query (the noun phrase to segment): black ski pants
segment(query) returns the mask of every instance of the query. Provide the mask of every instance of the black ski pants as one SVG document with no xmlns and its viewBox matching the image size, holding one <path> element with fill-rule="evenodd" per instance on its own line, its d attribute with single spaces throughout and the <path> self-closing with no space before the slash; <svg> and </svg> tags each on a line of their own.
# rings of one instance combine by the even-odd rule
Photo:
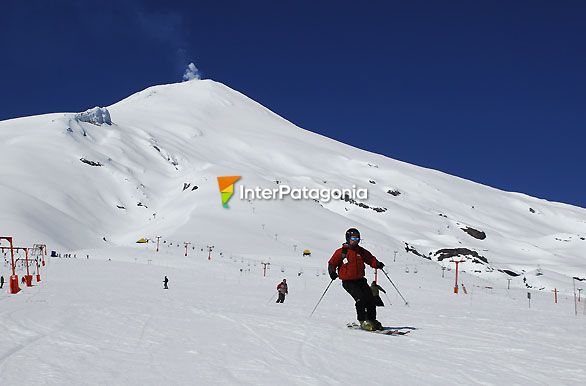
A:
<svg viewBox="0 0 586 386">
<path fill-rule="evenodd" d="M 376 310 L 375 299 L 365 277 L 357 280 L 348 280 L 342 281 L 342 286 L 353 298 L 355 302 L 357 317 L 357 321 L 372 320 L 376 320 Z"/>
<path fill-rule="evenodd" d="M 278 294 L 278 298 L 276 302 L 277 303 L 283 303 L 285 299 L 285 294 L 280 292 Z"/>
</svg>

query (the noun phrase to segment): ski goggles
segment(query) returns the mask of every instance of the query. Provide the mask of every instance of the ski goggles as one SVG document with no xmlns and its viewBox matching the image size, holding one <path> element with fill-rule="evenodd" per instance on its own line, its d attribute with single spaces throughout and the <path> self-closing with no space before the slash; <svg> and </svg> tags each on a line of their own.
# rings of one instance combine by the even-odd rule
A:
<svg viewBox="0 0 586 386">
<path fill-rule="evenodd" d="M 360 237 L 355 236 L 351 236 L 350 238 L 349 236 L 349 240 L 354 241 L 360 241 Z"/>
</svg>

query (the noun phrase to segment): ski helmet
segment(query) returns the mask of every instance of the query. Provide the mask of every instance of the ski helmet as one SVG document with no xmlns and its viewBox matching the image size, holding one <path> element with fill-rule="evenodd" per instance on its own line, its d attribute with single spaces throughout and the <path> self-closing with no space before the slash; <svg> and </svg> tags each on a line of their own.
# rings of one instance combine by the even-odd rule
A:
<svg viewBox="0 0 586 386">
<path fill-rule="evenodd" d="M 347 242 L 351 241 L 350 240 L 350 237 L 355 236 L 360 238 L 360 232 L 355 228 L 351 228 L 347 230 L 345 236 Z"/>
</svg>

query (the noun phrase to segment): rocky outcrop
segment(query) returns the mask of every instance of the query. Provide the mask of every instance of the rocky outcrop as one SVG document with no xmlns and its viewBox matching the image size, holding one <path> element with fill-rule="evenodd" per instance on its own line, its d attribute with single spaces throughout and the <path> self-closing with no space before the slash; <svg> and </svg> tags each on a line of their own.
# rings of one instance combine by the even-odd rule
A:
<svg viewBox="0 0 586 386">
<path fill-rule="evenodd" d="M 488 260 L 484 257 L 480 255 L 475 251 L 471 250 L 467 248 L 453 248 L 451 249 L 441 249 L 435 252 L 434 255 L 437 256 L 437 261 L 441 261 L 445 259 L 454 257 L 459 256 L 463 256 L 472 257 L 478 260 L 478 263 L 482 262 L 486 264 L 488 263 Z"/>
<path fill-rule="evenodd" d="M 478 230 L 467 226 L 468 227 L 463 228 L 459 228 L 462 230 L 467 233 L 471 236 L 477 239 L 482 240 L 486 239 L 486 235 L 485 232 L 481 231 Z"/>
<path fill-rule="evenodd" d="M 109 112 L 106 108 L 96 107 L 95 108 L 84 111 L 86 112 L 79 113 L 75 115 L 75 119 L 80 122 L 85 122 L 100 126 L 104 124 L 112 125 L 111 117 Z"/>
<path fill-rule="evenodd" d="M 103 166 L 100 162 L 88 160 L 82 157 L 81 159 L 80 157 L 80 161 L 87 164 L 91 166 L 95 166 L 100 167 L 98 166 Z"/>
</svg>

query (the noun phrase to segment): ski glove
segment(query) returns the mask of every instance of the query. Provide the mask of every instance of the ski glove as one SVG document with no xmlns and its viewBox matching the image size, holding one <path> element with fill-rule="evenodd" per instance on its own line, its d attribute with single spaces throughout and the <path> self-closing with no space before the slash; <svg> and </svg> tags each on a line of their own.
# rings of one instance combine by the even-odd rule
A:
<svg viewBox="0 0 586 386">
<path fill-rule="evenodd" d="M 380 261 L 378 261 L 376 267 L 378 269 L 383 269 L 385 265 Z"/>
</svg>

